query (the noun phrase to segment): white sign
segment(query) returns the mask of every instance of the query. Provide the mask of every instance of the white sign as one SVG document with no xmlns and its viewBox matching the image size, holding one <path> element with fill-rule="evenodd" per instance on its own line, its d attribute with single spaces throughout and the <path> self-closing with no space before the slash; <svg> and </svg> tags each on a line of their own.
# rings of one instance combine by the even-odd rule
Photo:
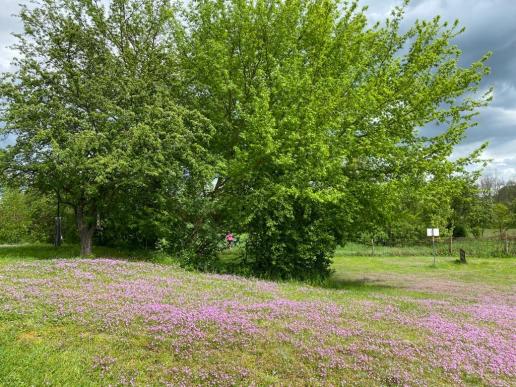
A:
<svg viewBox="0 0 516 387">
<path fill-rule="evenodd" d="M 439 229 L 437 228 L 427 228 L 427 236 L 430 237 L 435 237 L 439 236 Z"/>
</svg>

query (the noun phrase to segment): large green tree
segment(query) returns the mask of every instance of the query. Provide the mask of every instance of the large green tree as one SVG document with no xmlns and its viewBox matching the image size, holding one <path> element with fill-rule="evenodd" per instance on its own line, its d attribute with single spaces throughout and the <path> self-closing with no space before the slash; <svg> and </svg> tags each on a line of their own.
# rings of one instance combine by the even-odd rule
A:
<svg viewBox="0 0 516 387">
<path fill-rule="evenodd" d="M 224 159 L 212 194 L 223 202 L 234 228 L 249 234 L 246 254 L 255 271 L 271 275 L 298 276 L 326 273 L 335 245 L 356 229 L 368 228 L 370 224 L 389 224 L 408 200 L 420 200 L 427 209 L 429 223 L 446 225 L 454 189 L 452 176 L 467 175 L 465 167 L 477 159 L 481 150 L 461 159 L 450 160 L 453 149 L 464 137 L 478 108 L 488 102 L 489 95 L 475 96 L 479 83 L 488 70 L 484 63 L 487 56 L 467 67 L 458 66 L 461 53 L 452 41 L 462 31 L 457 22 L 450 26 L 437 18 L 417 22 L 402 33 L 403 7 L 395 9 L 386 22 L 372 26 L 356 3 L 332 0 L 189 1 L 177 41 L 182 57 L 182 66 L 189 75 L 184 86 L 184 100 L 211 120 L 217 132 L 210 150 Z M 424 136 L 421 127 L 440 126 L 441 132 L 434 136 Z"/>
<path fill-rule="evenodd" d="M 6 124 L 1 132 L 16 135 L 16 143 L 5 150 L 1 158 L 2 168 L 8 179 L 44 192 L 52 192 L 74 209 L 81 245 L 81 255 L 91 254 L 93 232 L 103 221 L 124 211 L 142 214 L 149 208 L 159 210 L 161 202 L 202 189 L 212 178 L 211 159 L 205 150 L 211 131 L 210 123 L 195 111 L 182 108 L 176 101 L 178 75 L 174 45 L 170 38 L 174 25 L 173 11 L 167 0 L 112 0 L 107 8 L 96 0 L 42 0 L 22 9 L 20 15 L 24 27 L 16 46 L 15 72 L 3 76 L 0 90 L 2 105 L 1 118 Z M 130 215 L 119 220 L 135 220 Z"/>
<path fill-rule="evenodd" d="M 333 0 L 218 0 L 190 1 L 173 8 L 167 0 L 112 0 L 107 9 L 94 0 L 42 0 L 33 8 L 23 8 L 21 15 L 26 30 L 19 37 L 16 71 L 3 77 L 1 85 L 3 132 L 17 135 L 17 143 L 1 154 L 2 167 L 10 180 L 54 194 L 74 209 L 84 255 L 90 253 L 93 231 L 100 224 L 116 238 L 159 240 L 178 251 L 189 250 L 206 258 L 221 227 L 248 234 L 244 259 L 256 273 L 283 276 L 326 275 L 335 246 L 357 231 L 391 231 L 400 214 L 416 211 L 432 226 L 445 226 L 462 179 L 469 179 L 466 167 L 477 160 L 481 149 L 464 158 L 451 160 L 452 149 L 462 140 L 478 108 L 488 102 L 488 95 L 477 96 L 475 92 L 487 70 L 485 57 L 467 67 L 459 67 L 460 51 L 452 42 L 461 29 L 436 19 L 419 21 L 402 32 L 403 8 L 397 8 L 385 22 L 372 26 L 356 3 Z M 436 136 L 425 136 L 423 128 L 437 126 L 442 128 Z"/>
</svg>

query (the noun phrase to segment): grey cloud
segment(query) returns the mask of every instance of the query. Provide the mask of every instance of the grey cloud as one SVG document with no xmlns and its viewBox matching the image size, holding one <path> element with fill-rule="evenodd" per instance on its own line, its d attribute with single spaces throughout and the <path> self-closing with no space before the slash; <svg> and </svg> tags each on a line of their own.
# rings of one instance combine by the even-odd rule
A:
<svg viewBox="0 0 516 387">
<path fill-rule="evenodd" d="M 476 119 L 478 125 L 469 130 L 467 136 L 462 145 L 458 147 L 454 155 L 460 156 L 470 152 L 484 142 L 488 141 L 490 145 L 485 153 L 485 157 L 494 159 L 485 172 L 491 174 L 495 171 L 506 178 L 512 177 L 516 178 L 516 11 L 516 1 L 506 0 L 483 0 L 479 1 L 463 0 L 412 0 L 407 9 L 403 27 L 407 28 L 417 20 L 428 20 L 439 14 L 443 20 L 451 22 L 458 19 L 461 26 L 465 26 L 465 32 L 457 37 L 454 42 L 463 52 L 460 62 L 462 66 L 467 66 L 491 50 L 492 55 L 488 62 L 492 73 L 483 80 L 481 87 L 485 89 L 490 86 L 494 87 L 493 100 L 489 107 L 480 110 L 480 115 Z M 401 4 L 402 0 L 361 0 L 371 7 L 367 15 L 375 21 L 381 20 L 387 16 L 395 5 Z M 440 129 L 435 127 L 425 128 L 426 133 L 436 134 Z"/>
<path fill-rule="evenodd" d="M 0 137 L 0 145 L 6 146 L 9 145 L 13 145 L 15 141 L 15 137 L 11 135 L 4 137 Z"/>
<path fill-rule="evenodd" d="M 11 34 L 16 33 L 21 31 L 21 24 L 19 18 L 15 16 L 19 11 L 19 0 L 1 0 L 0 17 L 0 72 L 7 71 L 10 67 L 10 63 L 14 53 L 9 47 L 15 42 L 15 38 Z"/>
<path fill-rule="evenodd" d="M 496 87 L 494 90 L 493 100 L 490 106 L 494 106 L 503 108 L 507 108 L 509 109 L 514 106 L 516 99 L 516 86 L 514 83 L 502 81 L 496 81 Z"/>
</svg>

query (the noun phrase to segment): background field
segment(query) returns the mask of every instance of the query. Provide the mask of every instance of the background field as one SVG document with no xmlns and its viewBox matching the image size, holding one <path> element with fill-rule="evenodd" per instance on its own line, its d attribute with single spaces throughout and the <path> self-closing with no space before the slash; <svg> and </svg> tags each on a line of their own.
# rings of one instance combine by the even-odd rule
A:
<svg viewBox="0 0 516 387">
<path fill-rule="evenodd" d="M 196 384 L 233 385 L 261 384 L 320 385 L 344 381 L 356 385 L 445 385 L 456 384 L 509 386 L 516 374 L 514 337 L 516 333 L 515 258 L 471 258 L 467 265 L 456 264 L 453 258 L 439 258 L 434 268 L 431 256 L 409 257 L 370 257 L 348 256 L 341 250 L 336 254 L 332 279 L 315 285 L 296 282 L 272 282 L 234 276 L 188 272 L 173 264 L 107 259 L 88 260 L 47 258 L 73 256 L 77 249 L 71 246 L 59 251 L 47 246 L 0 247 L 0 385 L 111 385 Z M 96 250 L 105 257 L 130 256 L 134 254 L 113 250 Z"/>
<path fill-rule="evenodd" d="M 435 251 L 436 255 L 444 257 L 458 257 L 460 249 L 465 250 L 467 256 L 480 257 L 505 257 L 509 256 L 516 257 L 516 229 L 509 229 L 507 232 L 507 238 L 500 238 L 499 230 L 491 229 L 486 229 L 481 237 L 477 238 L 470 236 L 466 237 L 452 238 L 450 243 L 450 237 L 440 237 L 435 239 Z M 337 255 L 376 256 L 412 256 L 433 255 L 432 240 L 428 238 L 418 242 L 410 241 L 375 241 L 374 246 L 371 242 L 365 243 L 350 242 L 339 248 Z"/>
<path fill-rule="evenodd" d="M 516 238 L 507 239 L 507 247 L 505 241 L 494 238 L 485 239 L 465 238 L 455 238 L 450 247 L 450 242 L 445 238 L 441 238 L 435 242 L 435 252 L 437 256 L 446 257 L 459 257 L 459 250 L 463 249 L 467 256 L 477 257 L 516 257 Z M 341 255 L 362 256 L 419 256 L 424 255 L 429 256 L 433 254 L 433 249 L 430 241 L 425 241 L 417 244 L 397 245 L 392 246 L 379 244 L 371 245 L 350 242 L 337 250 L 337 254 Z"/>
</svg>

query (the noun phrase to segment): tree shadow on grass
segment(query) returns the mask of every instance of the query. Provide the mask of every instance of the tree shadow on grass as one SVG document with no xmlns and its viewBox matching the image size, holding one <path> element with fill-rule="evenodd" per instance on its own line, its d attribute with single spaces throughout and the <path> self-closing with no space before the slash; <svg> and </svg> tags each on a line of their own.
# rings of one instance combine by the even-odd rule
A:
<svg viewBox="0 0 516 387">
<path fill-rule="evenodd" d="M 33 259 L 39 260 L 71 258 L 78 258 L 80 254 L 80 246 L 71 244 L 58 247 L 48 244 L 24 244 L 20 245 L 0 245 L 0 261 L 5 260 L 10 260 Z M 147 260 L 151 258 L 149 251 L 138 251 L 126 249 L 118 249 L 100 246 L 93 249 L 93 257 L 104 258 L 118 258 L 136 260 L 136 259 Z"/>
<path fill-rule="evenodd" d="M 371 292 L 393 289 L 399 288 L 398 286 L 386 284 L 384 280 L 379 279 L 367 278 L 366 277 L 357 279 L 347 278 L 342 277 L 338 276 L 333 276 L 319 283 L 313 284 L 316 286 L 328 289 L 345 290 Z"/>
<path fill-rule="evenodd" d="M 64 246 L 57 248 L 51 245 L 39 244 L 23 244 L 21 245 L 0 245 L 0 260 L 21 259 L 50 259 L 59 257 L 60 258 L 69 258 L 79 255 L 79 248 L 75 246 Z"/>
</svg>

